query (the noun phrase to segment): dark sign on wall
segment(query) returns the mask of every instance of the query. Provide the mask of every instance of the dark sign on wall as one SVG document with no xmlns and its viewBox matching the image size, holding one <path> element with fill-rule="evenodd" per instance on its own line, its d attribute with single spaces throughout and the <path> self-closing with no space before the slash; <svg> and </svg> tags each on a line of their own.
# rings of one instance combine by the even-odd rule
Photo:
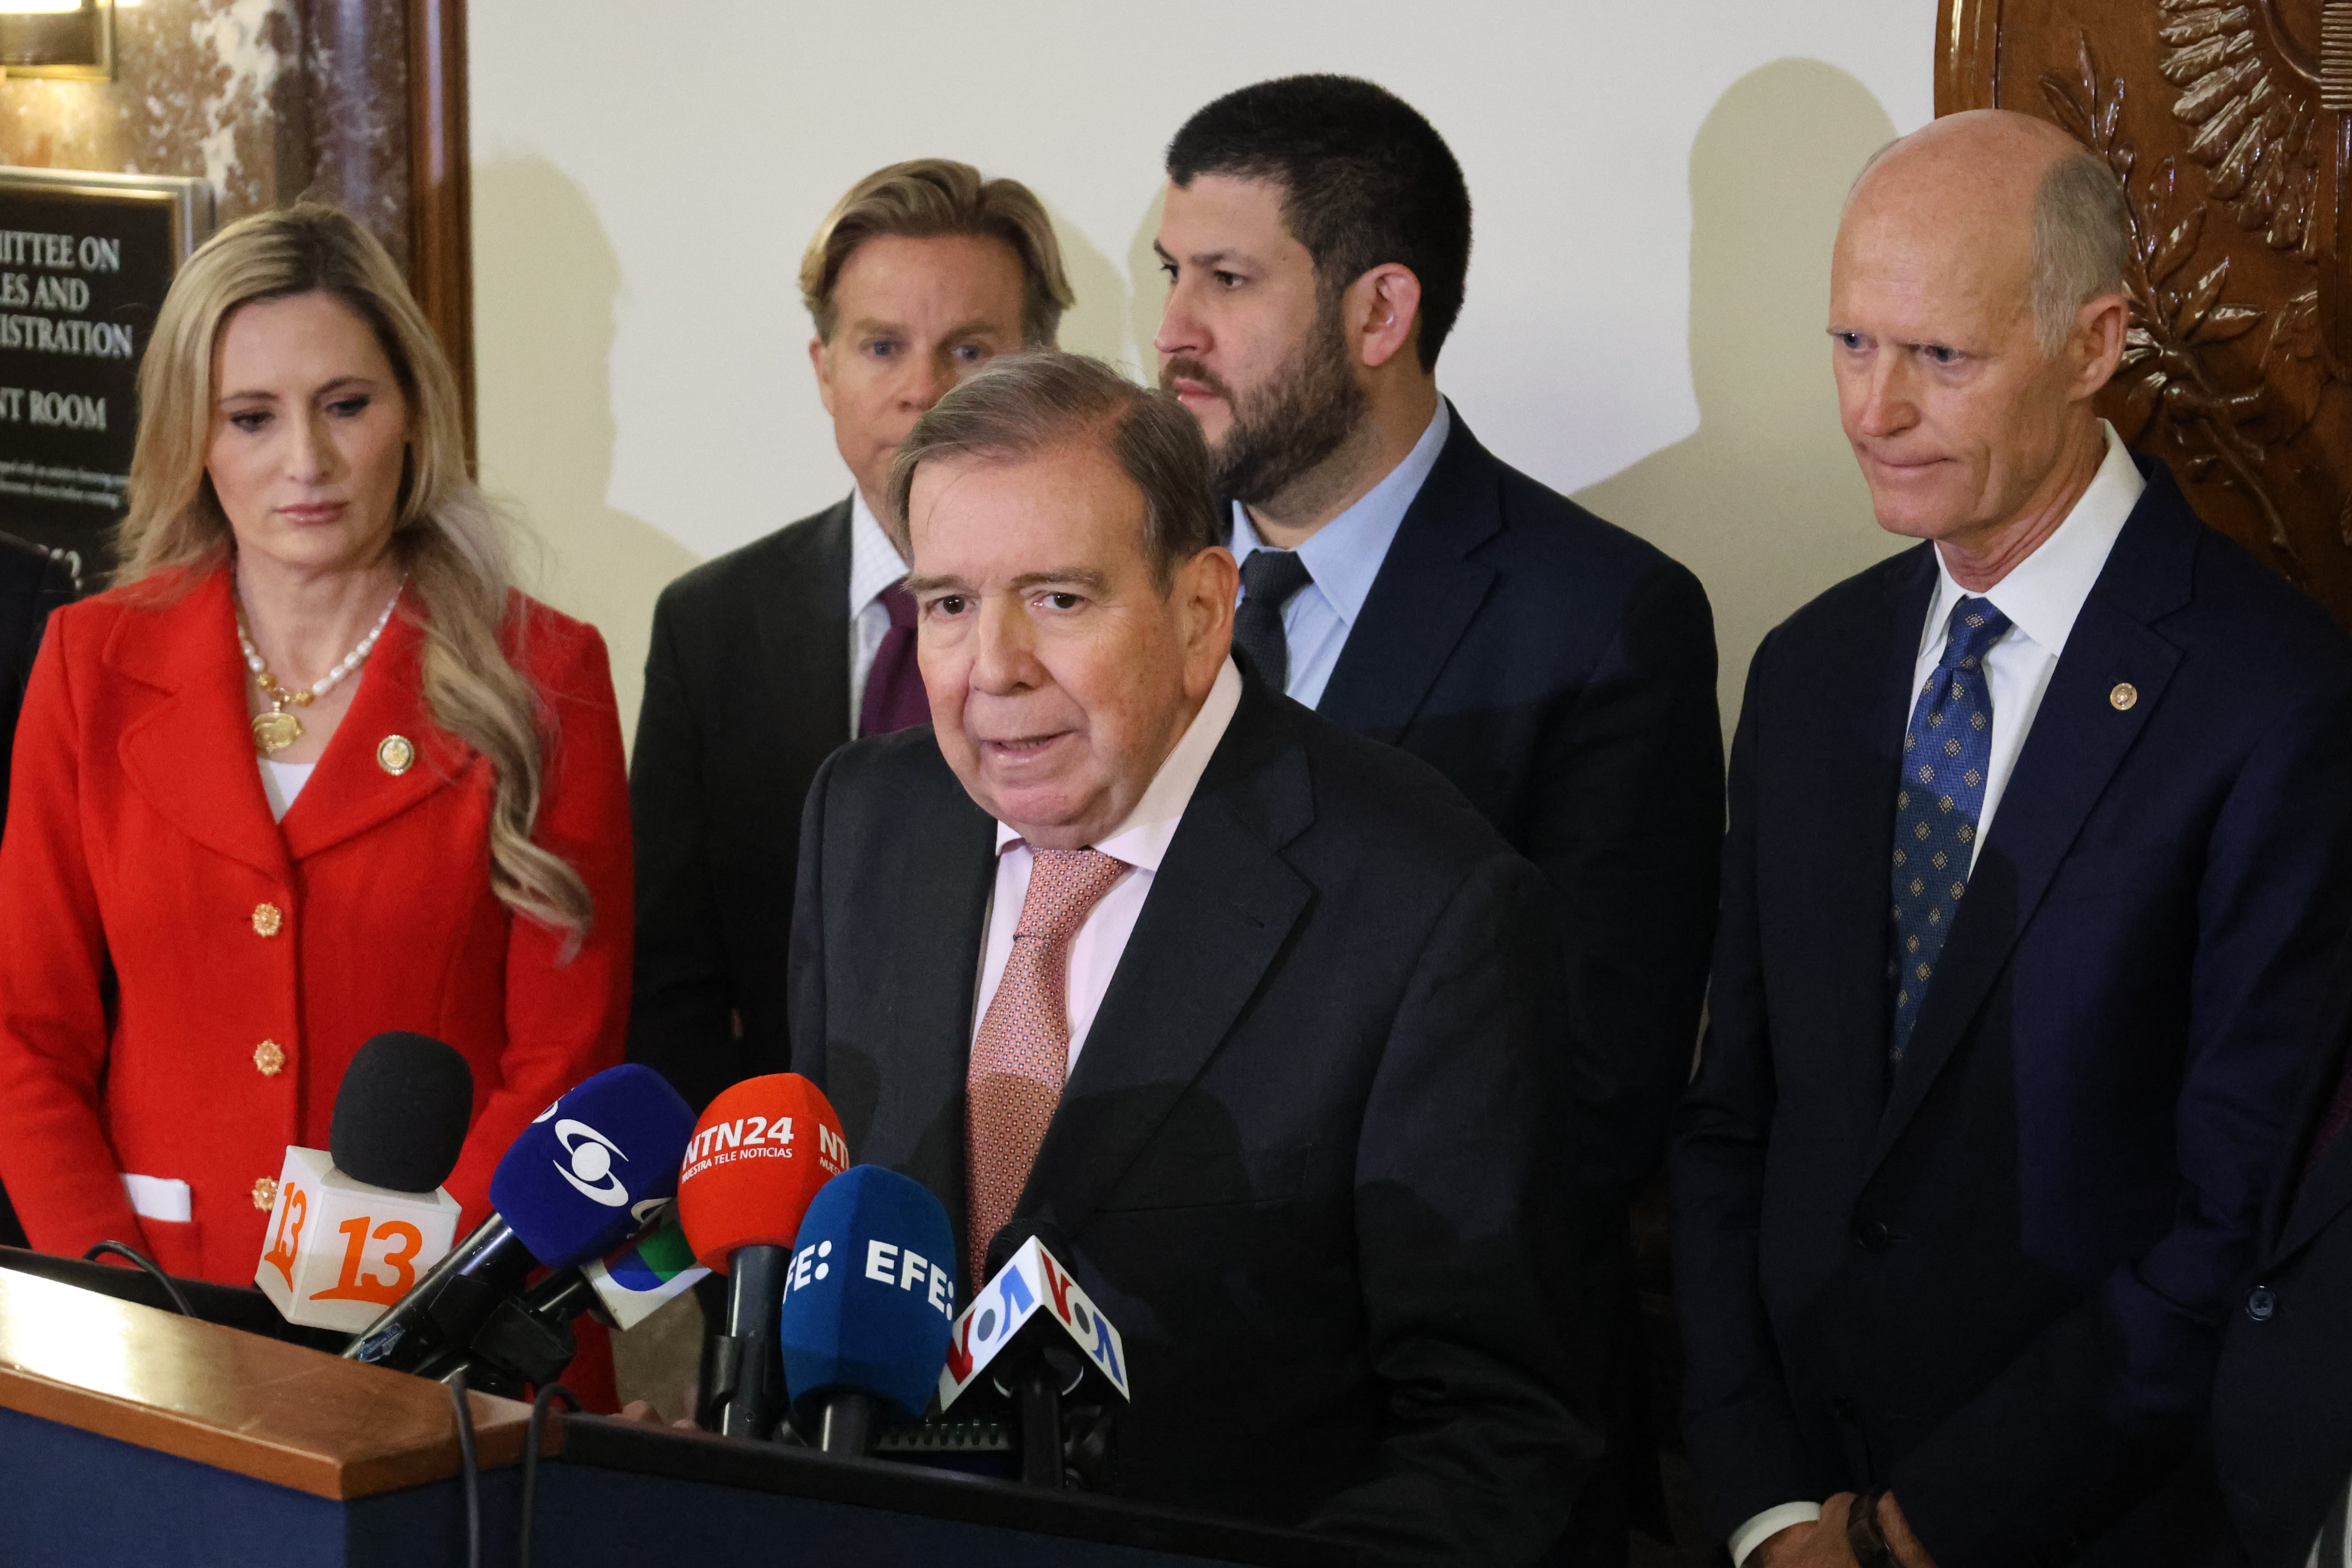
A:
<svg viewBox="0 0 2352 1568">
<path fill-rule="evenodd" d="M 176 268 L 212 228 L 211 186 L 202 179 L 119 175 L 0 167 L 0 530 L 78 554 L 85 582 L 95 585 L 108 563 L 107 532 L 122 515 L 137 419 L 136 376 L 156 316 Z"/>
</svg>

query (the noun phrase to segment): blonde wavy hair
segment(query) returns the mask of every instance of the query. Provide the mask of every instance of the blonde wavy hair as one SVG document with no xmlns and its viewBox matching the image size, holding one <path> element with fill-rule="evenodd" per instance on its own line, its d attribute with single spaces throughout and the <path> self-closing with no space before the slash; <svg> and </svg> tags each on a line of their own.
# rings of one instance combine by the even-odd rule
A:
<svg viewBox="0 0 2352 1568">
<path fill-rule="evenodd" d="M 205 468 L 214 420 L 213 357 L 221 331 L 236 310 L 255 302 L 322 291 L 339 300 L 371 328 L 395 374 L 408 406 L 409 439 L 392 547 L 421 604 L 423 696 L 435 721 L 489 761 L 494 776 L 489 867 L 493 892 L 513 910 L 579 937 L 590 926 L 593 900 L 577 870 L 530 838 L 542 792 L 544 710 L 537 694 L 500 645 L 502 630 L 518 646 L 525 626 L 511 612 L 515 524 L 482 496 L 467 474 L 458 388 L 449 363 L 387 251 L 353 218 L 328 205 L 304 203 L 244 218 L 216 234 L 180 268 L 158 316 L 139 372 L 140 418 L 129 483 L 129 510 L 118 531 L 117 587 L 155 579 L 168 595 L 230 557 L 234 535 Z"/>
</svg>

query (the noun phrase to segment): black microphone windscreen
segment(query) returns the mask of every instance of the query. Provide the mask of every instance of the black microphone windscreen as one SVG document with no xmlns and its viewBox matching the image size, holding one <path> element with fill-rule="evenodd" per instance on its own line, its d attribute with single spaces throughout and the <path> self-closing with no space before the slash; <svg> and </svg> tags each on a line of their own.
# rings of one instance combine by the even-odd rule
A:
<svg viewBox="0 0 2352 1568">
<path fill-rule="evenodd" d="M 370 1038 L 355 1055 L 339 1088 L 330 1131 L 330 1152 L 335 1167 L 357 1181 L 398 1191 L 426 1194 L 442 1185 L 455 1166 L 470 1123 L 474 1087 L 471 1070 L 461 1054 L 447 1044 L 416 1033 L 387 1032 Z"/>
</svg>

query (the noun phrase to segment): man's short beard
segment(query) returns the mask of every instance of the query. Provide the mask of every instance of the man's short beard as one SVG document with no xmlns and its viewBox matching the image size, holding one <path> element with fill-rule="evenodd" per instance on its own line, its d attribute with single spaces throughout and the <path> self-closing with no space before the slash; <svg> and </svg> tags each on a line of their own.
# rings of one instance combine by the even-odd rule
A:
<svg viewBox="0 0 2352 1568">
<path fill-rule="evenodd" d="M 1212 450 L 1213 481 L 1218 497 L 1260 507 L 1276 500 L 1328 459 L 1365 420 L 1370 399 L 1354 374 L 1345 337 L 1339 301 L 1335 296 L 1318 309 L 1318 319 L 1295 354 L 1262 386 L 1237 396 L 1217 381 L 1209 384 L 1227 396 L 1233 419 L 1222 444 Z M 1190 379 L 1202 379 L 1205 367 L 1171 361 L 1162 384 L 1180 374 Z"/>
</svg>

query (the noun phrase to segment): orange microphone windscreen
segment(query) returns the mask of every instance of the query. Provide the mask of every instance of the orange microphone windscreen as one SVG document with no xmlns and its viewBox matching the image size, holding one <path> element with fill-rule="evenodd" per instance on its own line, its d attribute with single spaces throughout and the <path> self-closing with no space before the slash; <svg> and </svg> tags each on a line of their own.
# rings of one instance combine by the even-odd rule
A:
<svg viewBox="0 0 2352 1568">
<path fill-rule="evenodd" d="M 728 1271 L 731 1253 L 749 1245 L 792 1247 L 809 1205 L 820 1188 L 850 1163 L 838 1116 L 821 1089 L 803 1076 L 784 1072 L 739 1081 L 717 1097 L 702 1115 L 686 1149 L 677 1190 L 676 1212 L 698 1264 L 719 1272 Z"/>
</svg>

